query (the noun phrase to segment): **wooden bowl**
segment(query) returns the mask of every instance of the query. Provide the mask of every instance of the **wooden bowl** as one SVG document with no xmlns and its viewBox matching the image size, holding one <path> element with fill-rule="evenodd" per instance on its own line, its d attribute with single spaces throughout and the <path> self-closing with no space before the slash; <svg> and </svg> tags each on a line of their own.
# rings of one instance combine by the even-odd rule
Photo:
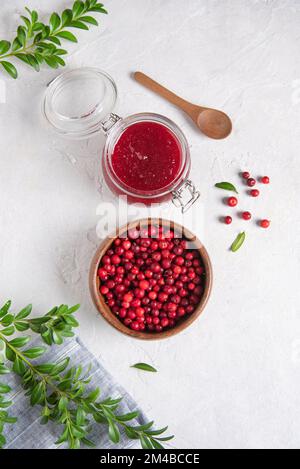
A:
<svg viewBox="0 0 300 469">
<path fill-rule="evenodd" d="M 94 303 L 97 309 L 109 324 L 110 324 L 119 331 L 134 338 L 146 340 L 154 340 L 166 338 L 173 336 L 190 326 L 200 315 L 203 311 L 211 294 L 213 276 L 212 267 L 209 256 L 205 248 L 197 237 L 191 232 L 177 223 L 159 219 L 144 219 L 127 224 L 118 230 L 115 236 L 106 238 L 101 244 L 97 250 L 91 263 L 89 283 L 91 295 Z M 102 258 L 118 236 L 126 237 L 127 231 L 137 227 L 142 228 L 146 228 L 150 224 L 167 227 L 178 233 L 182 233 L 184 237 L 189 243 L 191 249 L 197 249 L 202 259 L 206 274 L 205 279 L 204 291 L 200 302 L 195 311 L 191 314 L 182 318 L 173 328 L 160 332 L 145 332 L 135 331 L 125 326 L 111 310 L 105 301 L 99 290 L 100 282 L 97 272 Z"/>
</svg>

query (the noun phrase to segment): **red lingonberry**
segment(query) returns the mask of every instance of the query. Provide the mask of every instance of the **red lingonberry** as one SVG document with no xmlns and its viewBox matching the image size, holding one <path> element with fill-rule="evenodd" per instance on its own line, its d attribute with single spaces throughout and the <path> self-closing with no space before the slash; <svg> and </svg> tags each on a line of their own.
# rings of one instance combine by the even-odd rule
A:
<svg viewBox="0 0 300 469">
<path fill-rule="evenodd" d="M 247 185 L 250 187 L 251 187 L 255 186 L 256 182 L 257 181 L 253 178 L 249 178 L 247 181 Z"/>
<path fill-rule="evenodd" d="M 236 197 L 229 197 L 227 201 L 228 206 L 233 207 L 235 207 L 238 203 L 238 201 Z"/>
<path fill-rule="evenodd" d="M 270 182 L 270 178 L 267 176 L 265 176 L 261 178 L 261 182 L 264 184 L 269 184 Z"/>
<path fill-rule="evenodd" d="M 252 217 L 251 213 L 248 211 L 246 211 L 242 213 L 242 218 L 245 220 L 250 220 Z"/>
<path fill-rule="evenodd" d="M 264 219 L 260 221 L 260 225 L 261 227 L 266 229 L 267 228 L 270 226 L 270 221 L 266 219 Z"/>
<path fill-rule="evenodd" d="M 250 195 L 253 197 L 257 197 L 261 194 L 260 193 L 258 189 L 254 189 L 250 191 Z"/>
</svg>

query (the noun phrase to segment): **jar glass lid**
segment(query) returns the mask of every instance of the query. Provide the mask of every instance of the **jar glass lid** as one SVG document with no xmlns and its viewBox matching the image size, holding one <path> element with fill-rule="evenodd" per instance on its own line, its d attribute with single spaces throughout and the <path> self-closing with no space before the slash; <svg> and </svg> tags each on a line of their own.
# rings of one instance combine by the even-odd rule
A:
<svg viewBox="0 0 300 469">
<path fill-rule="evenodd" d="M 117 98 L 117 89 L 114 81 L 107 73 L 95 68 L 81 68 L 63 73 L 56 78 L 48 85 L 43 104 L 43 112 L 49 124 L 58 132 L 68 137 L 75 138 L 84 138 L 90 136 L 101 129 L 103 120 L 111 113 L 115 105 Z"/>
</svg>

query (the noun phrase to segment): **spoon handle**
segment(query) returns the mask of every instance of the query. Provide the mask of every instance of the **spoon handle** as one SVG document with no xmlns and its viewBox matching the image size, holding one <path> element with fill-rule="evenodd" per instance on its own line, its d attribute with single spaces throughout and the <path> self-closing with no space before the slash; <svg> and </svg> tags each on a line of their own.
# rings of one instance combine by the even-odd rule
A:
<svg viewBox="0 0 300 469">
<path fill-rule="evenodd" d="M 155 81 L 148 76 L 141 72 L 137 71 L 134 75 L 135 80 L 150 90 L 166 99 L 168 101 L 177 106 L 189 114 L 190 114 L 191 110 L 192 104 L 186 101 Z"/>
</svg>

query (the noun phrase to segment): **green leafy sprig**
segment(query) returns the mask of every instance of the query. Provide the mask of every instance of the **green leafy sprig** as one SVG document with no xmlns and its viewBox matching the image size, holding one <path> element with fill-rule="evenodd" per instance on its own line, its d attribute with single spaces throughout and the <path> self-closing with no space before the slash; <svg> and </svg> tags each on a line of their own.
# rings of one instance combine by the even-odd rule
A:
<svg viewBox="0 0 300 469">
<path fill-rule="evenodd" d="M 43 316 L 38 318 L 29 318 L 32 310 L 31 305 L 26 307 L 16 314 L 10 312 L 11 302 L 7 302 L 0 310 L 0 351 L 11 364 L 11 368 L 0 363 L 0 376 L 12 372 L 18 375 L 32 406 L 41 405 L 41 423 L 46 424 L 50 421 L 54 422 L 62 427 L 62 432 L 56 443 L 60 444 L 67 443 L 70 448 L 77 449 L 83 445 L 90 446 L 95 445 L 89 438 L 92 422 L 106 426 L 110 440 L 117 445 L 121 439 L 121 429 L 128 438 L 140 440 L 141 446 L 147 449 L 161 449 L 164 441 L 170 440 L 174 436 L 162 436 L 168 428 L 154 429 L 154 422 L 150 422 L 144 425 L 133 425 L 132 423 L 139 415 L 138 411 L 123 414 L 119 414 L 119 404 L 123 398 L 109 398 L 99 399 L 101 393 L 99 387 L 89 391 L 86 386 L 90 383 L 89 370 L 83 370 L 82 366 L 70 366 L 70 358 L 68 357 L 56 363 L 36 363 L 35 360 L 43 355 L 48 348 L 43 346 L 30 346 L 31 337 L 25 336 L 12 338 L 15 332 L 29 330 L 40 335 L 47 346 L 54 344 L 61 344 L 65 338 L 74 335 L 73 328 L 79 325 L 73 314 L 78 310 L 79 305 L 71 307 L 64 305 L 54 308 Z M 0 447 L 5 446 L 5 438 L 3 432 L 5 424 L 14 423 L 17 419 L 9 416 L 6 410 L 0 412 Z M 10 407 L 12 402 L 6 401 L 2 394 L 12 391 L 6 384 L 1 382 L 0 387 L 0 410 Z"/>
<path fill-rule="evenodd" d="M 23 24 L 17 27 L 17 34 L 12 43 L 6 40 L 0 40 L 0 66 L 15 80 L 18 76 L 17 70 L 11 59 L 15 58 L 24 62 L 38 72 L 42 64 L 46 64 L 52 68 L 57 68 L 65 65 L 65 60 L 61 57 L 67 54 L 66 50 L 61 48 L 61 40 L 67 40 L 73 42 L 77 42 L 77 37 L 68 29 L 77 28 L 88 31 L 91 25 L 97 26 L 99 22 L 90 14 L 95 13 L 100 13 L 107 14 L 103 4 L 98 2 L 98 0 L 90 0 L 82 1 L 76 0 L 71 9 L 65 9 L 61 15 L 55 12 L 50 17 L 49 24 L 45 24 L 39 20 L 39 16 L 37 12 L 26 7 L 27 16 L 22 15 L 21 17 Z"/>
</svg>

